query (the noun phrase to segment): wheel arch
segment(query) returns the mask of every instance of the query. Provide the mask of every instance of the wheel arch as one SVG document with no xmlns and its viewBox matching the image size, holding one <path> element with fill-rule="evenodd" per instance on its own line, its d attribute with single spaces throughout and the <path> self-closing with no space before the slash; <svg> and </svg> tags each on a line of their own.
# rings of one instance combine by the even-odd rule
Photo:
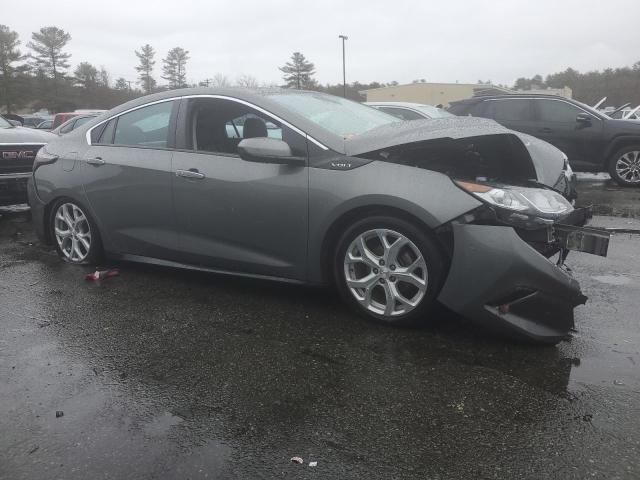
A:
<svg viewBox="0 0 640 480">
<path fill-rule="evenodd" d="M 631 135 L 622 135 L 614 138 L 609 144 L 606 151 L 604 157 L 604 162 L 603 167 L 608 168 L 613 160 L 615 155 L 620 149 L 631 146 L 636 145 L 640 147 L 640 137 Z"/>
<path fill-rule="evenodd" d="M 382 204 L 371 204 L 352 208 L 342 213 L 336 218 L 333 221 L 327 229 L 322 242 L 318 258 L 316 260 L 318 267 L 316 271 L 320 274 L 320 283 L 327 284 L 332 284 L 332 273 L 333 257 L 337 244 L 342 233 L 350 224 L 361 219 L 371 216 L 387 215 L 405 220 L 415 225 L 433 237 L 438 245 L 442 245 L 442 239 L 436 234 L 437 227 L 431 224 L 405 209 L 399 207 Z M 442 252 L 446 255 L 446 250 L 444 247 Z"/>
</svg>

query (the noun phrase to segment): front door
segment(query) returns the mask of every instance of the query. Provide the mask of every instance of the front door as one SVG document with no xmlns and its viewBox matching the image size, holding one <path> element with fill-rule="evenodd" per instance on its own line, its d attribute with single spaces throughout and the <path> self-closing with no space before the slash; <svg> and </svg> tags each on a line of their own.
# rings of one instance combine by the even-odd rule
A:
<svg viewBox="0 0 640 480">
<path fill-rule="evenodd" d="M 169 101 L 143 107 L 117 117 L 109 121 L 87 151 L 82 162 L 84 187 L 89 205 L 99 226 L 106 247 L 114 252 L 151 257 L 171 258 L 176 246 L 175 232 L 172 221 L 171 182 L 171 162 L 172 154 L 167 143 L 171 114 L 176 102 Z"/>
<path fill-rule="evenodd" d="M 267 136 L 284 140 L 291 146 L 294 155 L 307 157 L 306 138 L 264 114 L 232 100 L 199 98 L 190 100 L 182 105 L 178 123 L 178 149 L 172 159 L 174 211 L 182 259 L 186 263 L 212 268 L 269 276 L 304 280 L 306 268 L 308 216 L 308 167 L 249 162 L 240 158 L 237 152 L 237 145 L 243 138 Z"/>
</svg>

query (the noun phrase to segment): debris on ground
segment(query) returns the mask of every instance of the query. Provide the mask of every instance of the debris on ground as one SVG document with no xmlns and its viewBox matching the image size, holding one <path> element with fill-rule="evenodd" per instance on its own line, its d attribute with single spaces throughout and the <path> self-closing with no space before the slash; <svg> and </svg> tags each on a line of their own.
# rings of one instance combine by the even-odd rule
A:
<svg viewBox="0 0 640 480">
<path fill-rule="evenodd" d="M 311 461 L 310 463 L 309 461 L 309 466 L 312 467 L 316 467 L 318 462 L 316 461 Z"/>
<path fill-rule="evenodd" d="M 91 281 L 95 281 L 103 279 L 108 278 L 114 277 L 119 275 L 119 269 L 115 268 L 114 269 L 102 270 L 97 270 L 93 273 L 90 273 L 85 276 L 85 280 Z"/>
<path fill-rule="evenodd" d="M 59 418 L 63 416 L 64 414 L 64 412 L 62 411 L 56 411 L 56 418 Z"/>
<path fill-rule="evenodd" d="M 303 459 L 300 457 L 292 457 L 291 460 L 292 463 L 301 464 L 303 464 Z"/>
</svg>

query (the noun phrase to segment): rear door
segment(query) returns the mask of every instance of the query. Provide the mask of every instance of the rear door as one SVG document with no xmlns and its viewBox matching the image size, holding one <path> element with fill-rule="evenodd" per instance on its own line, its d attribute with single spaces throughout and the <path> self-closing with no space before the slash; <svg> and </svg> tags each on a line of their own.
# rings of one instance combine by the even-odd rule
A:
<svg viewBox="0 0 640 480">
<path fill-rule="evenodd" d="M 82 162 L 84 186 L 89 205 L 110 248 L 119 253 L 164 258 L 172 258 L 176 245 L 174 228 L 172 224 L 171 179 L 171 164 L 170 133 L 175 122 L 177 101 L 165 101 L 160 103 L 144 106 L 123 114 L 92 130 L 92 144 L 86 153 Z"/>
<path fill-rule="evenodd" d="M 308 168 L 303 166 L 282 165 L 244 161 L 237 153 L 237 145 L 245 137 L 267 137 L 281 139 L 289 144 L 294 155 L 307 157 L 306 138 L 265 113 L 229 99 L 195 98 L 183 103 L 178 124 L 177 150 L 172 161 L 174 174 L 172 178 L 175 220 L 179 234 L 181 261 L 210 268 L 270 276 L 304 280 L 306 273 L 308 215 Z"/>
<path fill-rule="evenodd" d="M 538 123 L 535 118 L 535 113 L 531 99 L 519 98 L 500 98 L 498 99 L 490 99 L 484 102 L 482 116 L 493 119 L 507 128 L 536 136 L 535 132 L 539 127 Z"/>
</svg>

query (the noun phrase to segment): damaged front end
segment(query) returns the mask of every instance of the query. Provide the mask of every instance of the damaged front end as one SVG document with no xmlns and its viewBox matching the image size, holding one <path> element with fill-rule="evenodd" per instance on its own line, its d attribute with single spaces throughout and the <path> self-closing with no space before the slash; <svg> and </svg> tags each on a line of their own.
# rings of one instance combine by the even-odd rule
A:
<svg viewBox="0 0 640 480">
<path fill-rule="evenodd" d="M 587 300 L 565 263 L 569 251 L 573 250 L 606 256 L 610 237 L 606 230 L 584 227 L 591 215 L 589 209 L 573 207 L 571 189 L 557 187 L 558 175 L 572 176 L 564 157 L 557 149 L 542 148 L 541 141 L 526 140 L 494 123 L 455 119 L 427 124 L 408 122 L 378 130 L 351 142 L 352 153 L 362 157 L 445 173 L 460 189 L 462 195 L 470 195 L 481 202 L 481 206 L 441 226 L 437 231 L 444 247 L 449 249 L 451 261 L 448 274 L 438 298 L 448 308 L 472 320 L 501 331 L 532 340 L 555 343 L 567 337 L 574 326 L 573 309 Z"/>
<path fill-rule="evenodd" d="M 440 302 L 458 313 L 498 330 L 532 340 L 554 343 L 567 337 L 574 326 L 573 309 L 587 300 L 564 261 L 571 250 L 606 256 L 610 237 L 606 230 L 584 226 L 590 217 L 590 209 L 575 209 L 559 194 L 543 187 L 500 186 L 464 181 L 455 181 L 460 188 L 482 200 L 485 205 L 456 219 L 442 228 L 452 236 L 452 261 L 450 271 L 439 297 Z"/>
</svg>

